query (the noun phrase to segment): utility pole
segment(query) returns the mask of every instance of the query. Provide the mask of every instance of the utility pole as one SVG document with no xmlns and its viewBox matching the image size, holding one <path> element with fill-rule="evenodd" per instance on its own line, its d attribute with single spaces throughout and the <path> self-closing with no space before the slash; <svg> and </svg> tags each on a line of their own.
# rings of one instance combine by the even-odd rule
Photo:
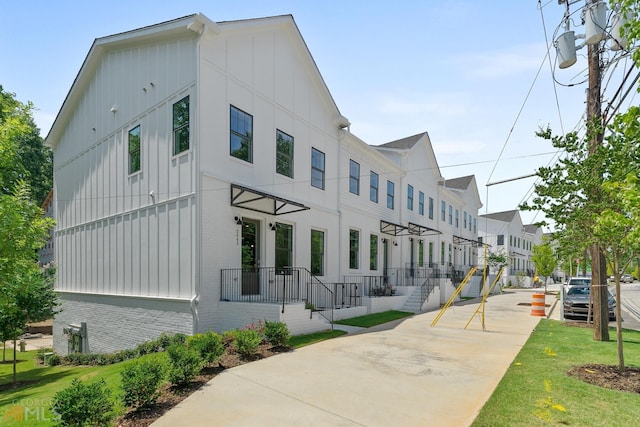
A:
<svg viewBox="0 0 640 427">
<path fill-rule="evenodd" d="M 593 155 L 602 143 L 603 135 L 601 105 L 601 75 L 600 52 L 600 43 L 588 45 L 588 88 L 587 111 L 589 146 L 589 153 Z M 590 253 L 592 268 L 592 290 L 594 329 L 594 341 L 609 341 L 608 320 L 608 291 L 606 279 L 606 260 L 600 249 L 599 245 L 593 244 L 590 248 Z M 597 200 L 599 187 L 589 196 L 593 200 Z M 594 4 L 594 0 L 587 0 L 587 10 L 590 2 Z M 603 178 L 598 175 L 596 183 Z"/>
</svg>

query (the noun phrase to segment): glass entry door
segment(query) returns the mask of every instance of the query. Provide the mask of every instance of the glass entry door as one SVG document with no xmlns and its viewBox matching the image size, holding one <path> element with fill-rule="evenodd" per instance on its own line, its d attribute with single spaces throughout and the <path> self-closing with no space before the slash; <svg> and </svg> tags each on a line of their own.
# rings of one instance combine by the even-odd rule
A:
<svg viewBox="0 0 640 427">
<path fill-rule="evenodd" d="M 255 295 L 260 293 L 260 269 L 260 225 L 258 221 L 247 219 L 243 219 L 242 229 L 242 295 Z"/>
</svg>

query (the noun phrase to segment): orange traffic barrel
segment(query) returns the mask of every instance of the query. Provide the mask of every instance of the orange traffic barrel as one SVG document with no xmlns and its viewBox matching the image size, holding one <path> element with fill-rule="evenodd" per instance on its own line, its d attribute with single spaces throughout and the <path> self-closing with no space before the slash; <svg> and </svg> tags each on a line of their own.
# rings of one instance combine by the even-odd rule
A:
<svg viewBox="0 0 640 427">
<path fill-rule="evenodd" d="M 531 316 L 545 316 L 545 293 L 534 293 L 532 298 L 531 309 Z"/>
</svg>

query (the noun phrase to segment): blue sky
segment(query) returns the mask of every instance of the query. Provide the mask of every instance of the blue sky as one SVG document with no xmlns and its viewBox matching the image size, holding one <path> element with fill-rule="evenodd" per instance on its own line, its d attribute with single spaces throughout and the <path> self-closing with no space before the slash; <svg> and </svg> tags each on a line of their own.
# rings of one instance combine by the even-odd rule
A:
<svg viewBox="0 0 640 427">
<path fill-rule="evenodd" d="M 573 130 L 579 123 L 585 108 L 585 84 L 570 87 L 554 86 L 549 62 L 545 60 L 548 43 L 552 43 L 564 11 L 556 0 L 486 0 L 403 0 L 394 2 L 371 0 L 320 0 L 136 1 L 27 1 L 0 0 L 2 23 L 0 27 L 0 84 L 23 102 L 32 101 L 38 110 L 34 116 L 45 137 L 94 39 L 199 12 L 216 22 L 286 14 L 292 14 L 340 110 L 352 123 L 351 131 L 366 142 L 375 145 L 423 132 L 428 131 L 443 177 L 450 178 L 475 174 L 482 203 L 481 214 L 514 209 L 528 196 L 535 179 L 530 178 L 488 187 L 484 184 L 535 173 L 536 168 L 547 165 L 554 158 L 552 146 L 534 135 L 537 128 L 549 125 L 557 133 Z M 564 70 L 554 69 L 557 80 L 566 83 L 580 83 L 586 71 L 586 60 L 579 57 L 577 65 Z M 525 212 L 521 214 L 525 223 L 541 220 L 540 216 Z M 555 62 L 555 51 L 552 47 L 551 62 Z"/>
</svg>

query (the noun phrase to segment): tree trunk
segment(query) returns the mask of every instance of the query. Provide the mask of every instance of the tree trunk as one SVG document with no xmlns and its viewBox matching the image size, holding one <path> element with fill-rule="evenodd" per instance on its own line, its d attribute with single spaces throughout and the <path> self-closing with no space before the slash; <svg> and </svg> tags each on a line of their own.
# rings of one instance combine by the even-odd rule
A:
<svg viewBox="0 0 640 427">
<path fill-rule="evenodd" d="M 616 297 L 616 307 L 615 311 L 616 317 L 616 336 L 617 340 L 618 360 L 618 370 L 623 371 L 625 367 L 624 364 L 623 343 L 622 338 L 622 328 L 621 305 L 621 300 L 620 295 L 621 289 L 619 277 L 616 277 L 615 287 Z"/>
<path fill-rule="evenodd" d="M 17 383 L 17 373 L 16 368 L 17 362 L 16 343 L 16 339 L 14 339 L 13 342 L 13 385 L 15 386 Z"/>
<path fill-rule="evenodd" d="M 597 341 L 609 341 L 608 318 L 608 294 L 606 282 L 602 284 L 602 272 L 601 268 L 603 265 L 599 248 L 597 245 L 592 245 L 591 249 L 592 279 L 592 285 L 591 294 L 593 298 L 593 317 L 594 321 L 593 328 L 593 339 Z M 606 273 L 606 262 L 604 265 Z"/>
</svg>

